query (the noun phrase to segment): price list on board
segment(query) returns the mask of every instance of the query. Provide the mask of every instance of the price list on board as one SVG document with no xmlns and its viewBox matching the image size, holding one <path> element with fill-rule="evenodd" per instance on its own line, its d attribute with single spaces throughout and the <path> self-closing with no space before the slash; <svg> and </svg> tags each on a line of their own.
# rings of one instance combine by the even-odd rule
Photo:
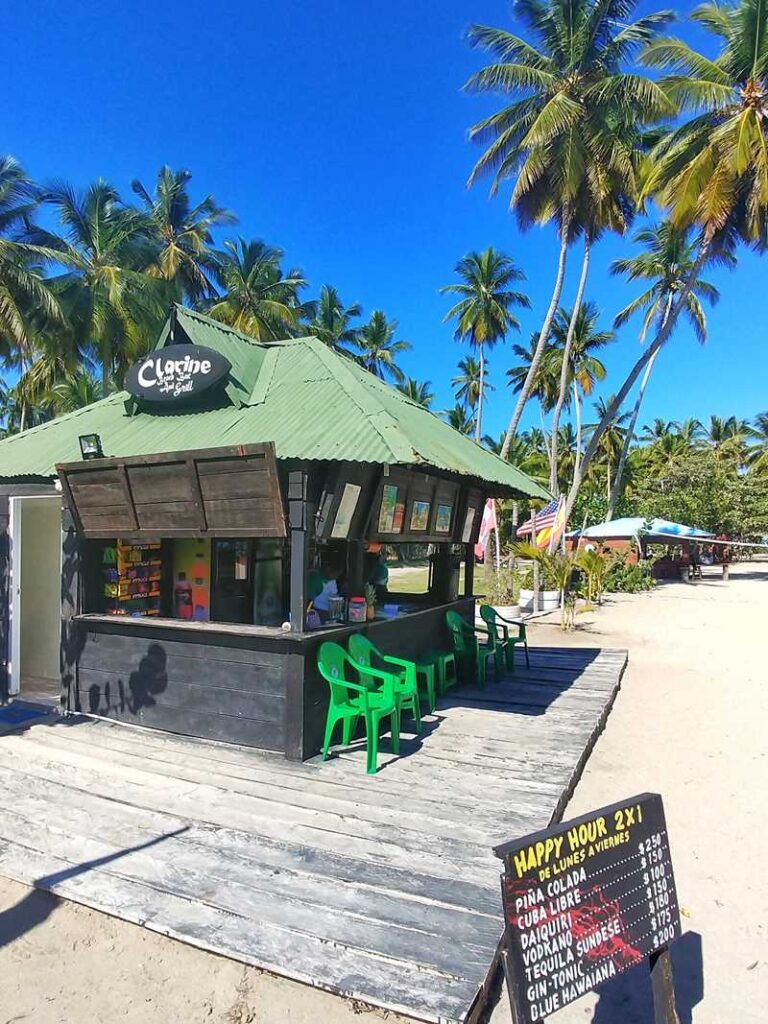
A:
<svg viewBox="0 0 768 1024">
<path fill-rule="evenodd" d="M 679 911 L 662 801 L 659 795 L 645 794 L 495 849 L 506 865 L 502 880 L 505 921 L 505 950 L 507 977 L 515 1019 L 523 1024 L 539 1021 L 664 947 L 680 935 Z"/>
</svg>

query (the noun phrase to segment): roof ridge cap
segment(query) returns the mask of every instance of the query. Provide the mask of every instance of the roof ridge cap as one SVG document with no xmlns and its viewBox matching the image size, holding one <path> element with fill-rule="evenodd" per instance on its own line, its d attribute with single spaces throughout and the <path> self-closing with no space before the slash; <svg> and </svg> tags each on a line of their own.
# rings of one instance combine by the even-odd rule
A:
<svg viewBox="0 0 768 1024">
<path fill-rule="evenodd" d="M 402 456 L 394 448 L 389 438 L 375 421 L 369 412 L 363 407 L 354 394 L 349 382 L 357 383 L 351 372 L 338 355 L 330 350 L 323 342 L 316 338 L 311 337 L 304 340 L 314 352 L 325 367 L 329 369 L 349 399 L 355 404 L 362 414 L 392 453 L 394 462 L 399 461 Z M 388 425 L 399 432 L 399 428 L 396 420 L 383 405 L 374 391 L 371 392 L 378 409 L 378 415 L 384 417 Z M 422 458 L 409 442 L 405 442 L 404 446 L 411 457 Z"/>
</svg>

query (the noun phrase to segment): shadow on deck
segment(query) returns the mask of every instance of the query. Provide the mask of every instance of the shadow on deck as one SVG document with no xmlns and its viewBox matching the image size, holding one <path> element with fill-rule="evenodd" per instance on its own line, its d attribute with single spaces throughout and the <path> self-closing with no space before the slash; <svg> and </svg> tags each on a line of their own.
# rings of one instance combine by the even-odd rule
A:
<svg viewBox="0 0 768 1024">
<path fill-rule="evenodd" d="M 626 662 L 626 652 L 592 649 L 531 648 L 531 666 L 483 690 L 456 687 L 442 699 L 420 737 L 406 731 L 400 758 L 382 752 L 377 776 L 365 776 L 365 752 L 358 743 L 323 762 L 294 763 L 253 750 L 83 718 L 46 718 L 0 740 L 0 873 L 202 947 L 296 980 L 427 1021 L 477 1020 L 494 966 L 502 924 L 495 845 L 545 827 L 560 816 L 615 697 Z"/>
</svg>

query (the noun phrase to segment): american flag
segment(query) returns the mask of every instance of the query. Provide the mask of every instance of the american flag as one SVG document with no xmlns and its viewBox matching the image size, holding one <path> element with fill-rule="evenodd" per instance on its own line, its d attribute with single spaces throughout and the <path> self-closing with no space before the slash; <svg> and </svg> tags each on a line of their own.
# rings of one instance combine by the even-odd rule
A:
<svg viewBox="0 0 768 1024">
<path fill-rule="evenodd" d="M 550 529 L 554 524 L 562 498 L 555 498 L 544 506 L 541 510 L 536 513 L 535 520 L 536 530 L 537 534 L 544 529 Z M 517 527 L 517 536 L 533 534 L 533 516 Z"/>
</svg>

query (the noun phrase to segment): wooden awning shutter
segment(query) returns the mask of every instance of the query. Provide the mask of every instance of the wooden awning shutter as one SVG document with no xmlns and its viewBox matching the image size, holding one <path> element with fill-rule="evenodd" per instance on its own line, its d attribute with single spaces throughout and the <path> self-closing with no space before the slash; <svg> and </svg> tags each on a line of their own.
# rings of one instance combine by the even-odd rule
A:
<svg viewBox="0 0 768 1024">
<path fill-rule="evenodd" d="M 95 539 L 222 536 L 284 538 L 286 530 L 273 444 L 263 443 L 236 447 L 225 447 L 122 458 L 101 458 L 56 466 L 64 495 L 80 531 L 87 537 Z"/>
</svg>

